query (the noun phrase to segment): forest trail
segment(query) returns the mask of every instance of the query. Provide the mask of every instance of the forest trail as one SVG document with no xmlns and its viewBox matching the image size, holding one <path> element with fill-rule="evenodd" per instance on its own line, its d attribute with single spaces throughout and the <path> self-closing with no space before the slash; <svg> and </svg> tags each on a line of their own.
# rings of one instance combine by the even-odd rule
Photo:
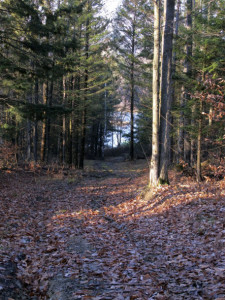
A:
<svg viewBox="0 0 225 300">
<path fill-rule="evenodd" d="M 225 181 L 206 182 L 199 185 L 189 178 L 184 177 L 177 173 L 171 172 L 171 185 L 152 190 L 151 195 L 144 193 L 148 178 L 147 161 L 125 162 L 119 158 L 105 161 L 87 161 L 85 171 L 70 171 L 66 170 L 47 174 L 40 174 L 29 172 L 22 172 L 1 173 L 1 215 L 0 231 L 1 237 L 0 256 L 3 263 L 0 269 L 0 297 L 17 299 L 69 299 L 177 299 L 222 299 L 225 295 L 224 285 L 225 271 Z M 17 277 L 19 281 L 11 289 L 17 290 L 17 294 L 10 292 L 10 287 L 1 279 L 8 261 L 17 264 Z"/>
</svg>

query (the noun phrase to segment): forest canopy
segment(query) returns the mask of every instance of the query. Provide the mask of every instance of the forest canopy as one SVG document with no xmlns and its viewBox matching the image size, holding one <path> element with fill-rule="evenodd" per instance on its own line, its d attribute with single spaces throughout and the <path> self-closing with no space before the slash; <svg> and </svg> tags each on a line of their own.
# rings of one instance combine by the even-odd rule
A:
<svg viewBox="0 0 225 300">
<path fill-rule="evenodd" d="M 111 148 L 122 147 L 131 160 L 141 157 L 149 157 L 151 161 L 150 174 L 150 185 L 168 182 L 168 169 L 171 164 L 186 165 L 195 170 L 198 181 L 202 180 L 201 163 L 208 160 L 213 164 L 220 164 L 224 156 L 224 123 L 225 107 L 224 96 L 225 40 L 224 1 L 190 0 L 141 1 L 135 0 L 123 0 L 121 4 L 110 18 L 103 13 L 103 2 L 99 0 L 76 1 L 24 0 L 2 0 L 0 4 L 0 19 L 1 23 L 0 38 L 0 135 L 2 148 L 6 144 L 13 150 L 17 164 L 22 161 L 48 164 L 54 162 L 60 165 L 78 168 L 84 168 L 84 158 L 103 158 Z"/>
</svg>

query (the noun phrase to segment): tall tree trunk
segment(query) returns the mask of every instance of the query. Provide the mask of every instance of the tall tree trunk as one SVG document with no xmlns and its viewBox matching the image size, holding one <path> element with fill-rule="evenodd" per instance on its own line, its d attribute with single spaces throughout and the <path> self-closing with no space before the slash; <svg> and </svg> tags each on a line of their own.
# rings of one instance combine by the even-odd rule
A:
<svg viewBox="0 0 225 300">
<path fill-rule="evenodd" d="M 76 142 L 75 140 L 76 136 L 75 119 L 76 118 L 75 114 L 76 100 L 77 100 L 75 94 L 75 80 L 77 79 L 73 75 L 72 82 L 71 86 L 73 95 L 72 103 L 71 108 L 72 106 L 71 123 L 71 151 L 70 156 L 71 154 L 71 167 L 75 166 L 74 165 L 74 160 L 75 146 Z"/>
<path fill-rule="evenodd" d="M 153 70 L 153 80 L 152 84 L 153 88 L 152 95 L 153 93 L 152 114 L 152 152 L 150 172 L 150 186 L 157 186 L 158 182 L 159 168 L 159 69 L 160 47 L 160 0 L 156 0 L 158 1 L 154 1 L 154 47 Z"/>
<path fill-rule="evenodd" d="M 170 150 L 171 160 L 170 158 L 171 164 L 174 160 L 174 156 L 175 158 L 174 152 L 176 152 L 176 159 L 179 160 L 180 152 L 180 146 L 182 147 L 181 143 L 180 142 L 180 137 L 182 134 L 180 130 L 181 130 L 181 127 L 179 125 L 178 134 L 178 151 L 175 151 L 174 148 L 175 144 L 174 140 L 171 139 L 171 152 Z M 176 15 L 175 20 L 175 38 L 177 38 L 178 37 L 179 29 L 180 14 L 181 0 L 178 0 L 177 3 Z M 175 74 L 176 70 L 177 54 L 174 50 L 173 54 L 173 58 L 172 73 L 172 79 Z M 172 103 L 176 102 L 175 101 L 175 82 L 173 82 L 172 89 L 171 94 L 172 92 Z M 172 117 L 171 120 L 172 125 L 174 120 Z"/>
<path fill-rule="evenodd" d="M 187 0 L 187 8 L 186 27 L 188 31 L 189 31 L 187 40 L 186 49 L 186 56 L 185 63 L 184 72 L 188 78 L 191 78 L 192 74 L 192 65 L 191 61 L 192 53 L 192 36 L 191 32 L 192 28 L 192 0 Z M 189 115 L 192 113 L 188 111 L 188 113 L 184 114 L 184 128 L 185 126 L 184 135 L 184 160 L 190 164 L 191 150 L 191 144 L 190 135 L 187 130 L 187 126 L 188 126 L 190 122 Z M 184 97 L 184 103 L 186 110 L 187 108 L 187 104 L 190 98 L 190 86 L 186 87 L 185 86 Z"/>
<path fill-rule="evenodd" d="M 46 162 L 49 162 L 50 150 L 51 142 L 50 138 L 51 138 L 50 132 L 51 128 L 51 120 L 49 116 L 47 118 L 46 138 Z M 50 87 L 48 94 L 49 95 L 48 98 L 48 106 L 50 107 L 52 106 L 53 94 L 54 83 L 53 80 L 51 80 Z"/>
<path fill-rule="evenodd" d="M 105 152 L 105 144 L 107 140 L 107 91 L 105 88 L 104 99 L 104 123 L 103 144 L 102 153 L 102 157 L 104 160 Z M 107 85 L 105 82 L 105 87 L 106 89 Z M 121 139 L 120 140 L 121 142 Z"/>
<path fill-rule="evenodd" d="M 29 120 L 27 120 L 27 160 L 30 161 L 31 159 L 31 121 Z"/>
<path fill-rule="evenodd" d="M 15 157 L 17 165 L 19 161 L 19 128 L 18 123 L 19 122 L 15 121 L 15 130 L 16 128 L 15 133 L 15 144 L 16 152 Z"/>
<path fill-rule="evenodd" d="M 132 28 L 132 36 L 131 55 L 131 78 L 130 76 L 131 84 L 131 92 L 130 115 L 131 119 L 130 128 L 130 160 L 134 160 L 134 70 L 135 66 L 134 62 L 135 48 L 135 16 L 133 21 Z"/>
<path fill-rule="evenodd" d="M 191 146 L 190 161 L 192 167 L 194 167 L 196 161 L 195 156 L 195 151 L 196 141 L 192 136 L 191 138 Z M 195 125 L 195 121 L 194 114 L 195 116 L 196 105 L 193 105 L 192 110 L 191 122 L 191 126 L 193 129 Z"/>
<path fill-rule="evenodd" d="M 87 111 L 87 98 L 88 86 L 89 72 L 88 68 L 89 50 L 89 29 L 90 31 L 89 24 L 89 18 L 87 18 L 86 25 L 85 44 L 85 51 L 86 65 L 84 83 L 84 99 L 82 115 L 81 143 L 80 155 L 79 164 L 79 168 L 83 169 L 84 165 L 85 148 L 86 134 Z M 89 11 L 89 0 L 87 4 L 88 6 L 88 13 Z"/>
<path fill-rule="evenodd" d="M 73 141 L 74 145 L 73 150 L 73 163 L 76 169 L 77 168 L 79 167 L 79 142 L 80 124 L 80 73 L 78 72 L 76 80 L 76 89 L 77 99 L 76 106 L 73 108 L 76 109 L 74 113 L 74 136 Z"/>
<path fill-rule="evenodd" d="M 38 145 L 38 124 L 36 114 L 35 114 L 34 118 L 33 135 L 33 149 L 34 161 L 37 162 L 37 157 L 38 149 L 37 151 Z M 38 104 L 39 96 L 39 88 L 38 79 L 36 79 L 35 82 L 35 87 L 34 98 L 35 104 Z"/>
<path fill-rule="evenodd" d="M 42 128 L 41 146 L 41 161 L 43 162 L 45 160 L 46 148 L 46 131 L 47 123 L 46 118 L 46 114 L 45 112 L 44 117 Z M 47 105 L 47 93 L 48 87 L 46 82 L 44 82 L 43 85 L 43 104 L 46 105 Z"/>
<path fill-rule="evenodd" d="M 73 124 L 72 118 L 72 114 L 69 119 L 68 130 L 68 154 L 67 163 L 68 163 L 71 168 L 72 166 L 72 139 L 73 131 L 73 127 L 72 122 Z"/>
<path fill-rule="evenodd" d="M 95 126 L 94 139 L 94 154 L 96 158 L 98 155 L 98 149 L 99 143 L 98 145 L 99 139 L 99 124 L 98 122 Z"/>
<path fill-rule="evenodd" d="M 102 123 L 100 123 L 99 134 L 99 158 L 102 159 L 103 157 L 103 152 L 104 136 L 104 128 Z"/>
<path fill-rule="evenodd" d="M 72 139 L 73 133 L 73 129 L 74 111 L 73 113 L 74 105 L 74 101 L 72 100 L 70 104 L 71 111 L 72 111 L 70 115 L 69 115 L 67 127 L 67 162 L 70 167 L 72 167 L 72 160 L 73 144 Z M 73 76 L 72 76 L 69 83 L 70 85 L 70 90 L 72 93 L 74 86 L 74 81 Z"/>
<path fill-rule="evenodd" d="M 85 139 L 86 133 L 86 108 L 85 106 L 82 113 L 82 117 L 81 124 L 82 122 L 81 129 L 81 136 L 80 151 L 79 164 L 79 168 L 82 169 L 84 168 L 84 163 L 85 147 L 85 143 L 86 137 Z"/>
<path fill-rule="evenodd" d="M 62 131 L 62 161 L 63 165 L 65 164 L 65 160 L 66 146 L 66 116 L 67 115 L 63 114 L 63 118 Z M 66 102 L 66 80 L 64 75 L 63 77 L 62 87 L 63 89 L 63 105 L 65 108 Z"/>
<path fill-rule="evenodd" d="M 199 183 L 202 179 L 201 174 L 201 148 L 202 132 L 202 114 L 203 106 L 202 99 L 200 99 L 200 114 L 198 124 L 198 129 L 197 146 L 197 165 L 196 169 L 197 173 L 197 180 Z"/>
<path fill-rule="evenodd" d="M 31 128 L 31 122 L 28 118 L 27 121 L 27 158 L 26 156 L 27 161 L 30 161 L 31 159 L 31 138 L 32 140 L 31 133 L 32 129 Z M 28 93 L 27 101 L 28 103 L 32 103 L 32 93 L 33 95 L 32 87 L 29 95 Z"/>
<path fill-rule="evenodd" d="M 161 71 L 160 94 L 161 113 L 160 122 L 160 141 L 161 145 L 160 150 L 160 174 L 159 179 L 160 183 L 168 183 L 168 174 L 169 158 L 170 136 L 170 117 L 171 103 L 172 73 L 172 59 L 173 37 L 173 30 L 174 12 L 175 0 L 165 0 L 164 9 L 164 25 L 162 51 L 162 64 Z"/>
<path fill-rule="evenodd" d="M 179 162 L 184 159 L 184 86 L 182 86 L 182 93 L 180 94 L 179 105 L 180 105 L 179 118 L 178 123 L 179 121 L 178 132 L 178 140 L 177 144 L 178 148 L 178 162 Z"/>
</svg>

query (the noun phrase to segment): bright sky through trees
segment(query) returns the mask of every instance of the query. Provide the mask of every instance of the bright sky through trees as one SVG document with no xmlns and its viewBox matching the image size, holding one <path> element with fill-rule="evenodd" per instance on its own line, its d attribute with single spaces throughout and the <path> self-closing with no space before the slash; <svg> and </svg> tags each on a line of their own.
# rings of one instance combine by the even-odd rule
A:
<svg viewBox="0 0 225 300">
<path fill-rule="evenodd" d="M 113 13 L 120 4 L 121 4 L 122 0 L 105 0 L 105 4 L 104 6 L 107 13 Z"/>
</svg>

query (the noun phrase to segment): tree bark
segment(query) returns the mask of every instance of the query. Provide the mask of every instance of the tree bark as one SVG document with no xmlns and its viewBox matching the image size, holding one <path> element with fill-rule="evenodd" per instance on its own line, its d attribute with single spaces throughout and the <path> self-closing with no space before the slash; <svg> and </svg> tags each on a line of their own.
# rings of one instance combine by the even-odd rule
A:
<svg viewBox="0 0 225 300">
<path fill-rule="evenodd" d="M 177 3 L 176 13 L 175 20 L 175 25 L 174 23 L 175 30 L 174 34 L 176 39 L 178 37 L 179 29 L 180 14 L 181 0 L 178 0 Z M 174 139 L 171 138 L 171 149 L 170 154 L 171 158 L 170 159 L 171 163 L 174 162 L 175 157 L 178 161 L 179 159 L 179 146 L 178 147 L 178 151 L 175 151 L 174 149 L 175 143 Z M 175 74 L 176 72 L 176 70 L 177 54 L 174 50 L 173 52 L 173 56 L 172 69 L 172 79 Z M 171 94 L 172 92 L 172 104 L 175 100 L 175 82 L 173 82 L 172 89 Z M 178 130 L 178 139 L 179 141 L 180 131 L 180 127 Z M 172 117 L 171 119 L 171 123 L 172 125 L 174 120 Z M 181 145 L 179 143 L 178 141 L 178 145 Z M 176 155 L 173 153 L 176 152 Z"/>
<path fill-rule="evenodd" d="M 31 142 L 32 138 L 31 133 L 32 130 L 31 126 L 31 122 L 29 118 L 27 120 L 27 161 L 30 161 L 31 159 Z M 29 95 L 28 93 L 27 101 L 28 103 L 32 103 L 32 93 L 33 95 L 32 87 Z"/>
<path fill-rule="evenodd" d="M 38 149 L 37 151 L 38 145 L 38 124 L 36 114 L 35 115 L 34 119 L 33 134 L 33 149 L 34 161 L 37 162 L 38 156 L 37 157 Z M 36 79 L 35 84 L 35 92 L 34 98 L 35 104 L 38 104 L 39 96 L 39 88 L 38 79 Z"/>
<path fill-rule="evenodd" d="M 178 136 L 178 162 L 180 162 L 184 157 L 184 94 L 183 96 L 184 91 L 184 87 L 182 87 L 182 94 L 180 96 L 180 107 L 179 118 L 178 123 L 179 121 Z"/>
<path fill-rule="evenodd" d="M 47 128 L 46 123 L 46 114 L 45 112 L 44 117 L 42 128 L 42 132 L 41 145 L 41 161 L 43 162 L 45 160 L 46 148 L 46 126 Z M 47 105 L 47 84 L 45 81 L 43 84 L 43 104 L 46 105 Z"/>
<path fill-rule="evenodd" d="M 65 160 L 66 146 L 66 117 L 64 113 L 63 117 L 62 132 L 62 161 L 63 165 L 65 164 Z M 62 81 L 63 87 L 63 105 L 65 108 L 66 102 L 66 83 L 65 76 L 63 76 L 63 83 Z"/>
<path fill-rule="evenodd" d="M 201 174 L 201 148 L 202 132 L 202 112 L 203 106 L 202 99 L 200 99 L 200 114 L 198 124 L 198 130 L 197 147 L 197 165 L 196 169 L 197 173 L 197 180 L 199 183 L 202 179 Z"/>
<path fill-rule="evenodd" d="M 150 172 L 150 186 L 157 186 L 158 182 L 159 168 L 159 68 L 160 46 L 160 0 L 156 0 L 158 1 L 154 1 L 154 47 L 153 70 L 153 80 L 152 84 L 153 88 L 152 94 L 153 92 L 152 115 L 152 152 Z"/>
<path fill-rule="evenodd" d="M 166 0 L 164 6 L 164 25 L 162 51 L 162 64 L 161 71 L 160 94 L 161 113 L 160 122 L 160 141 L 161 145 L 160 150 L 160 172 L 159 181 L 161 184 L 168 183 L 169 150 L 170 142 L 170 115 L 171 103 L 172 73 L 172 59 L 173 37 L 173 30 L 174 12 L 175 0 Z"/>
<path fill-rule="evenodd" d="M 49 116 L 47 118 L 46 138 L 46 161 L 48 164 L 49 160 L 50 153 L 51 139 L 50 131 L 51 129 L 51 120 Z M 53 94 L 54 83 L 53 80 L 51 80 L 48 99 L 48 106 L 50 107 L 52 106 Z"/>
<path fill-rule="evenodd" d="M 135 48 L 135 15 L 134 18 L 132 26 L 132 36 L 131 55 L 131 94 L 130 113 L 131 117 L 130 132 L 130 160 L 134 160 L 134 72 L 135 66 L 134 62 Z"/>
<path fill-rule="evenodd" d="M 82 116 L 81 139 L 81 144 L 79 162 L 79 168 L 82 169 L 84 168 L 85 144 L 86 138 L 86 133 L 87 113 L 87 97 L 88 87 L 89 71 L 88 67 L 89 51 L 89 32 L 90 28 L 89 27 L 89 22 L 90 24 L 89 18 L 87 18 L 86 25 L 85 44 L 85 53 L 86 63 L 84 83 L 84 100 L 83 107 Z M 89 11 L 89 0 L 87 4 L 88 6 L 88 13 Z"/>
<path fill-rule="evenodd" d="M 185 63 L 184 72 L 188 78 L 191 78 L 192 74 L 192 65 L 191 61 L 192 53 L 192 36 L 191 32 L 192 28 L 192 0 L 187 0 L 187 8 L 186 27 L 188 31 L 189 31 L 187 40 L 186 49 L 186 56 Z M 184 160 L 190 164 L 191 162 L 191 140 L 190 135 L 187 130 L 186 128 L 184 131 Z M 189 87 L 185 87 L 184 98 L 184 103 L 186 109 L 187 105 L 187 104 L 190 98 L 190 90 L 189 92 L 190 87 L 188 86 Z M 190 122 L 190 120 L 188 116 L 184 114 L 184 127 L 188 126 Z M 188 115 L 192 113 L 188 111 Z"/>
</svg>

